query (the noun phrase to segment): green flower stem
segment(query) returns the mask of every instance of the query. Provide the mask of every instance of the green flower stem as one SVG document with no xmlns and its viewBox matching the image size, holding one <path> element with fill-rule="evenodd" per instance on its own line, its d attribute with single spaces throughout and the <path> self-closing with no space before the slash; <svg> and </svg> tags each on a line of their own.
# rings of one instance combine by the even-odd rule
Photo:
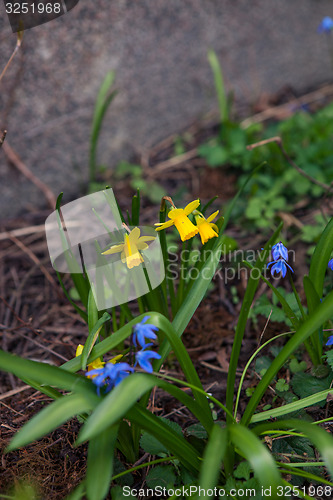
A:
<svg viewBox="0 0 333 500">
<path fill-rule="evenodd" d="M 300 311 L 303 319 L 304 321 L 306 318 L 306 314 L 303 307 L 298 293 L 295 286 L 290 270 L 288 268 L 288 274 L 292 289 L 298 305 Z"/>
<path fill-rule="evenodd" d="M 304 341 L 304 345 L 311 359 L 312 363 L 316 366 L 320 364 L 321 362 L 320 357 L 316 351 L 310 337 Z M 305 318 L 306 320 L 306 314 L 302 305 L 301 302 L 300 298 L 295 286 L 290 270 L 288 269 L 289 280 L 295 297 L 300 311 L 304 322 Z"/>
<path fill-rule="evenodd" d="M 161 247 L 164 264 L 165 272 L 165 281 L 163 281 L 162 285 L 164 289 L 163 292 L 165 297 L 167 297 L 167 290 L 168 288 L 169 295 L 172 314 L 173 318 L 176 313 L 177 307 L 173 280 L 170 274 L 169 266 L 170 264 L 166 240 L 166 235 L 165 230 L 161 230 L 159 233 Z M 164 203 L 164 208 L 160 212 L 160 219 L 159 219 L 161 223 L 165 222 L 166 216 L 166 207 Z"/>
<path fill-rule="evenodd" d="M 187 266 L 188 263 L 186 263 L 185 256 L 188 252 L 187 251 L 187 243 L 185 240 L 182 245 L 182 247 L 180 259 L 180 264 L 179 268 L 180 272 L 178 288 L 177 293 L 177 309 L 178 311 L 181 306 L 183 301 L 184 293 L 185 278 Z"/>
<path fill-rule="evenodd" d="M 285 332 L 274 337 L 265 342 L 263 345 L 258 348 L 250 358 L 245 367 L 242 374 L 240 381 L 236 398 L 236 400 L 234 412 L 234 418 L 236 419 L 241 390 L 245 377 L 247 371 L 254 358 L 256 357 L 259 352 L 271 342 L 283 336 L 292 334 L 294 332 Z"/>
<path fill-rule="evenodd" d="M 112 324 L 113 330 L 114 332 L 118 330 L 118 327 L 116 315 L 116 308 L 114 307 L 113 306 L 111 310 L 112 320 Z"/>
</svg>

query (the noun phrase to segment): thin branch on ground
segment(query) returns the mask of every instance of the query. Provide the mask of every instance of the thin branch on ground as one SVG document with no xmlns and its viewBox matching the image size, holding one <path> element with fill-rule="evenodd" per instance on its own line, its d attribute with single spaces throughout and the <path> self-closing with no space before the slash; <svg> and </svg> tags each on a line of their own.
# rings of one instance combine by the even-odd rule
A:
<svg viewBox="0 0 333 500">
<path fill-rule="evenodd" d="M 271 143 L 276 143 L 283 155 L 291 166 L 297 170 L 300 174 L 309 180 L 313 183 L 321 187 L 327 192 L 331 187 L 330 185 L 323 183 L 314 178 L 302 169 L 293 161 L 284 148 L 281 137 L 276 136 L 271 138 L 260 141 L 247 146 L 245 147 L 249 150 L 252 150 L 258 147 Z"/>
</svg>

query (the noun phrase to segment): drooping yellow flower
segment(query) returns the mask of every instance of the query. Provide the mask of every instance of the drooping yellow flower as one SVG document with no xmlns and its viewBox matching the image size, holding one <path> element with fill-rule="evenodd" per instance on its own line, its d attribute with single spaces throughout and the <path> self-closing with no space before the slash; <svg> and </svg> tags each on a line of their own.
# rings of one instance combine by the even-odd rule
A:
<svg viewBox="0 0 333 500">
<path fill-rule="evenodd" d="M 147 241 L 153 241 L 156 237 L 144 236 L 140 236 L 140 229 L 136 226 L 128 235 L 127 232 L 124 236 L 124 243 L 114 245 L 108 250 L 102 253 L 104 255 L 108 255 L 122 252 L 121 253 L 121 261 L 126 264 L 129 269 L 140 265 L 144 260 L 139 250 L 144 250 L 148 248 Z"/>
<path fill-rule="evenodd" d="M 197 227 L 190 221 L 188 217 L 200 204 L 200 200 L 195 200 L 190 203 L 183 209 L 179 209 L 175 208 L 170 210 L 168 217 L 172 220 L 162 223 L 155 223 L 155 226 L 159 226 L 154 230 L 159 231 L 175 225 L 180 235 L 182 241 L 186 241 L 196 235 L 199 231 Z"/>
<path fill-rule="evenodd" d="M 218 228 L 215 223 L 210 222 L 218 215 L 219 211 L 217 211 L 212 214 L 206 219 L 202 214 L 198 215 L 195 215 L 196 224 L 200 235 L 202 244 L 204 244 L 210 239 L 218 236 Z"/>
<path fill-rule="evenodd" d="M 93 363 L 88 364 L 88 371 L 95 370 L 93 369 L 103 368 L 105 364 L 105 362 L 103 362 L 101 358 L 97 358 L 97 359 L 92 362 Z M 80 344 L 77 346 L 76 353 L 76 357 L 81 355 L 83 351 L 84 346 Z M 92 377 L 97 376 L 95 375 L 91 377 L 94 378 Z"/>
</svg>

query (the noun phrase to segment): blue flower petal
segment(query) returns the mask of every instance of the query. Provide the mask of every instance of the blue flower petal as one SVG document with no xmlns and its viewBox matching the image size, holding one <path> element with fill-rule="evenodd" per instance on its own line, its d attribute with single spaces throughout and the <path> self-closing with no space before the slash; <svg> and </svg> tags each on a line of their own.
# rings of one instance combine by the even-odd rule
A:
<svg viewBox="0 0 333 500">
<path fill-rule="evenodd" d="M 145 316 L 141 322 L 136 324 L 133 328 L 133 343 L 137 348 L 139 344 L 142 348 L 145 345 L 146 341 L 145 339 L 155 340 L 157 337 L 155 333 L 153 333 L 159 329 L 154 325 L 144 323 L 150 318 L 149 316 Z"/>
<path fill-rule="evenodd" d="M 330 336 L 326 344 L 326 346 L 328 346 L 333 345 L 333 335 L 331 336 Z"/>
</svg>

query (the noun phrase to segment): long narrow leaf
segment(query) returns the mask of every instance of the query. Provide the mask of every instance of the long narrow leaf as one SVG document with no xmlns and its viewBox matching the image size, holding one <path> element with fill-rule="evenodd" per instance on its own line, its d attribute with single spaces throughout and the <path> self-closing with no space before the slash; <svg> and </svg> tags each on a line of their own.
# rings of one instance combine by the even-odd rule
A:
<svg viewBox="0 0 333 500">
<path fill-rule="evenodd" d="M 84 346 L 81 357 L 81 369 L 84 370 L 87 365 L 87 360 L 96 341 L 99 333 L 104 324 L 112 318 L 106 311 L 101 318 L 95 323 L 93 327 L 89 332 L 89 334 Z"/>
<path fill-rule="evenodd" d="M 320 402 L 326 400 L 329 394 L 333 395 L 333 388 L 328 390 L 324 390 L 312 395 L 294 402 L 281 406 L 277 408 L 259 413 L 253 415 L 250 422 L 253 423 L 259 422 L 282 416 L 295 411 L 298 411 L 304 408 L 308 408 L 310 406 Z"/>
<path fill-rule="evenodd" d="M 39 383 L 58 387 L 65 390 L 81 393 L 86 393 L 87 391 L 93 394 L 93 387 L 90 381 L 83 377 L 82 376 L 70 373 L 60 368 L 43 363 L 24 359 L 1 350 L 0 351 L 0 370 L 6 371 L 15 375 L 23 380 L 30 379 Z"/>
<path fill-rule="evenodd" d="M 106 497 L 110 487 L 110 482 L 113 474 L 114 452 L 118 431 L 118 425 L 115 425 L 106 429 L 94 438 L 90 440 L 88 448 L 86 484 L 86 491 L 88 500 L 102 500 Z"/>
<path fill-rule="evenodd" d="M 239 424 L 231 424 L 228 428 L 230 435 L 230 439 L 248 461 L 251 465 L 258 479 L 265 488 L 272 487 L 273 496 L 276 491 L 277 486 L 281 484 L 281 477 L 279 473 L 273 457 L 266 447 L 249 429 Z"/>
<path fill-rule="evenodd" d="M 328 262 L 330 258 L 333 248 L 333 218 L 332 218 L 321 235 L 321 236 L 317 244 L 311 259 L 311 261 L 309 273 L 309 277 L 313 284 L 316 290 L 319 297 L 321 298 L 323 294 L 323 289 L 324 279 L 327 269 Z"/>
<path fill-rule="evenodd" d="M 36 415 L 17 432 L 7 448 L 7 452 L 24 446 L 42 437 L 58 427 L 76 415 L 92 409 L 94 401 L 91 395 L 75 394 L 67 396 L 63 396 L 47 406 Z"/>
<path fill-rule="evenodd" d="M 252 430 L 257 434 L 261 434 L 273 429 L 295 429 L 303 433 L 315 445 L 326 464 L 332 478 L 333 478 L 333 437 L 325 431 L 316 425 L 295 419 L 287 420 L 264 424 L 260 424 Z"/>
<path fill-rule="evenodd" d="M 222 461 L 226 452 L 228 435 L 227 429 L 222 429 L 218 424 L 214 424 L 204 453 L 202 466 L 201 466 L 199 478 L 199 486 L 203 491 L 207 491 L 209 489 L 214 489 L 217 483 Z M 196 498 L 196 499 L 200 498 L 200 494 L 194 498 Z"/>
</svg>

